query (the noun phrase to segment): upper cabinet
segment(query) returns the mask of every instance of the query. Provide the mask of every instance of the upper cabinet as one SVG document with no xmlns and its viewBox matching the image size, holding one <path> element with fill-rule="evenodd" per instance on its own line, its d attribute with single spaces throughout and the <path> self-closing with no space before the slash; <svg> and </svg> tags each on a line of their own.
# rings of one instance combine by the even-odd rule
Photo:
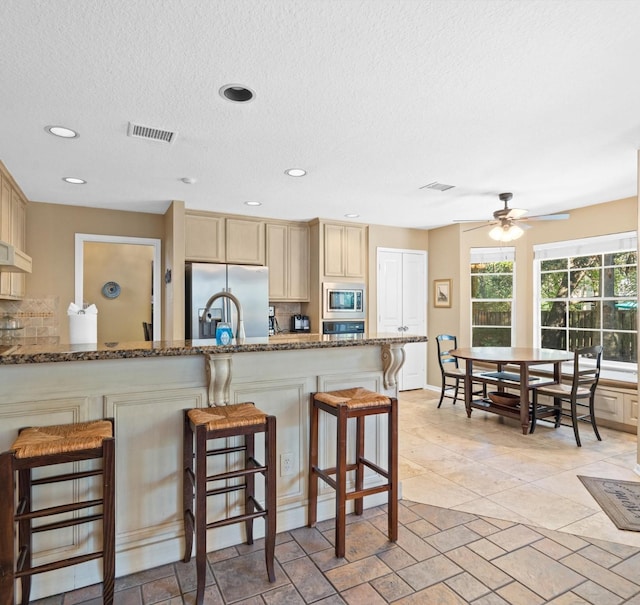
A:
<svg viewBox="0 0 640 605">
<path fill-rule="evenodd" d="M 233 218 L 206 212 L 189 211 L 185 212 L 185 259 L 189 261 L 206 262 L 219 262 L 261 265 L 265 265 L 265 226 L 263 221 L 249 219 Z"/>
<path fill-rule="evenodd" d="M 307 224 L 287 223 L 266 223 L 266 261 L 269 268 L 269 300 L 274 301 L 309 301 L 309 228 Z"/>
<path fill-rule="evenodd" d="M 26 239 L 26 211 L 27 203 L 26 198 L 4 166 L 0 162 L 0 240 L 13 246 L 12 253 L 21 260 L 22 270 L 30 272 L 31 259 L 24 254 Z M 26 276 L 24 272 L 0 271 L 0 299 L 20 299 L 24 297 L 26 290 Z"/>
<path fill-rule="evenodd" d="M 367 252 L 366 239 L 367 235 L 366 226 L 349 224 L 323 223 L 324 251 L 324 276 L 329 277 L 339 277 L 365 279 L 366 275 L 366 268 Z"/>
</svg>

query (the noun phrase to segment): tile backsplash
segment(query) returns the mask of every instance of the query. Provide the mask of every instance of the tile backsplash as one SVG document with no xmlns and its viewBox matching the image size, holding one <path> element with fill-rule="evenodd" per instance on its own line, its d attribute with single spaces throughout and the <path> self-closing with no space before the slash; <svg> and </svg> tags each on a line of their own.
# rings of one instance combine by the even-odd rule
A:
<svg viewBox="0 0 640 605">
<path fill-rule="evenodd" d="M 14 331 L 13 338 L 45 338 L 60 337 L 60 328 L 58 318 L 58 312 L 59 298 L 54 296 L 46 297 L 39 298 L 28 298 L 18 301 L 0 300 L 0 316 L 8 314 L 18 320 L 23 329 Z M 0 334 L 0 337 L 7 337 L 7 335 Z"/>
</svg>

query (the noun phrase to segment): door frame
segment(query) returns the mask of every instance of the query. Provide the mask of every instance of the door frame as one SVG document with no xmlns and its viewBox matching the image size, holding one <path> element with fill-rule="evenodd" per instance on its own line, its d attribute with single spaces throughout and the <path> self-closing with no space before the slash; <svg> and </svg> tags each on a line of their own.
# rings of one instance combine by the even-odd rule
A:
<svg viewBox="0 0 640 605">
<path fill-rule="evenodd" d="M 153 282 L 153 340 L 160 340 L 162 315 L 161 308 L 161 264 L 162 260 L 161 251 L 161 239 L 147 238 L 79 233 L 75 233 L 75 304 L 82 308 L 83 303 L 84 269 L 84 242 L 93 242 L 152 246 L 154 250 L 152 278 Z"/>
</svg>

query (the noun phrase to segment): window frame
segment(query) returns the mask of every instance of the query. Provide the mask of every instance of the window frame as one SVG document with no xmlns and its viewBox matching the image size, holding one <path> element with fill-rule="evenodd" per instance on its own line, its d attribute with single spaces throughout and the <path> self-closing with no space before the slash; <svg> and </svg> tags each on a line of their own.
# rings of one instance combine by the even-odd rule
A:
<svg viewBox="0 0 640 605">
<path fill-rule="evenodd" d="M 488 326 L 474 325 L 474 303 L 479 302 L 506 302 L 510 303 L 511 311 L 509 328 L 510 334 L 510 347 L 514 346 L 516 319 L 516 270 L 515 247 L 509 246 L 501 247 L 475 248 L 470 248 L 469 269 L 469 278 L 470 294 L 473 292 L 472 279 L 474 275 L 510 275 L 512 280 L 511 287 L 511 298 L 494 298 L 490 299 L 482 298 L 474 298 L 470 296 L 470 341 L 473 346 L 474 340 L 474 328 L 484 328 L 488 327 L 505 328 L 508 326 Z M 482 274 L 472 272 L 472 265 L 483 262 L 491 263 L 500 262 L 512 262 L 512 269 L 511 273 Z"/>
<path fill-rule="evenodd" d="M 604 342 L 604 336 L 607 332 L 618 331 L 635 334 L 636 344 L 638 340 L 637 317 L 636 321 L 636 330 L 616 330 L 606 329 L 602 320 L 604 303 L 614 300 L 626 299 L 638 301 L 638 270 L 640 266 L 637 245 L 637 235 L 636 231 L 564 241 L 547 244 L 534 245 L 533 276 L 534 309 L 533 326 L 533 341 L 535 347 L 542 347 L 541 292 L 542 261 L 567 258 L 567 268 L 561 271 L 566 271 L 569 282 L 567 296 L 563 299 L 544 299 L 548 300 L 565 300 L 567 321 L 564 329 L 567 334 L 566 345 L 569 350 L 571 328 L 569 318 L 570 302 L 579 302 L 583 299 L 571 297 L 570 283 L 571 267 L 569 259 L 579 257 L 596 255 L 601 257 L 601 263 L 597 268 L 600 272 L 600 295 L 587 298 L 600 304 L 600 328 L 588 328 L 589 331 L 597 331 L 600 335 L 600 342 Z M 635 251 L 636 255 L 636 298 L 621 296 L 604 296 L 603 270 L 611 265 L 605 265 L 605 255 Z M 608 360 L 602 357 L 601 376 L 622 381 L 637 382 L 638 362 Z"/>
</svg>

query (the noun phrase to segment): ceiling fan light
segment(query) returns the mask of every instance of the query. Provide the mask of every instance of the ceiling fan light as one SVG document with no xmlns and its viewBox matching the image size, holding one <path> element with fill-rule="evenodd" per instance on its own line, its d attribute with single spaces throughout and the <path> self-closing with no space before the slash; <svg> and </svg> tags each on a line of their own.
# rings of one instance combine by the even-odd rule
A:
<svg viewBox="0 0 640 605">
<path fill-rule="evenodd" d="M 519 226 L 515 225 L 499 225 L 490 230 L 489 236 L 493 239 L 497 241 L 504 242 L 509 242 L 519 238 L 523 235 L 524 231 Z"/>
</svg>

